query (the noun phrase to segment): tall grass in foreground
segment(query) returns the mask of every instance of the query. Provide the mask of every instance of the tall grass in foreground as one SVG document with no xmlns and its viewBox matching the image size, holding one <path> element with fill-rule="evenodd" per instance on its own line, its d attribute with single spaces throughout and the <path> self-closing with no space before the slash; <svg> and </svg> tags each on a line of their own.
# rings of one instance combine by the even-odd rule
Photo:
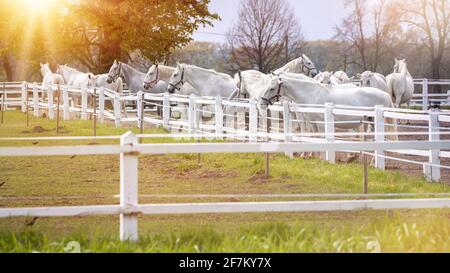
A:
<svg viewBox="0 0 450 273">
<path fill-rule="evenodd" d="M 41 234 L 32 232 L 12 233 L 0 233 L 0 252 L 201 252 L 260 252 L 264 253 L 279 252 L 424 252 L 450 252 L 450 221 L 448 217 L 436 215 L 426 221 L 418 223 L 413 223 L 398 216 L 393 219 L 389 217 L 362 225 L 344 225 L 338 224 L 333 227 L 325 227 L 319 223 L 294 224 L 290 225 L 282 223 L 261 224 L 253 226 L 243 226 L 235 232 L 218 232 L 211 228 L 194 228 L 176 232 L 165 232 L 141 239 L 138 243 L 122 243 L 117 240 L 97 235 L 91 237 L 84 235 L 73 235 L 59 241 L 51 241 Z"/>
</svg>

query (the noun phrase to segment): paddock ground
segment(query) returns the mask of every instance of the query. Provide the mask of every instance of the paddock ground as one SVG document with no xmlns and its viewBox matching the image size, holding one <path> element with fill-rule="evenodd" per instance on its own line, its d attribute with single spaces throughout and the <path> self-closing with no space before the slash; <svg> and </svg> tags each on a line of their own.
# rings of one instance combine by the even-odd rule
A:
<svg viewBox="0 0 450 273">
<path fill-rule="evenodd" d="M 276 252 L 292 251 L 309 252 L 366 252 L 376 250 L 387 252 L 424 251 L 450 252 L 450 210 L 437 210 L 365 211 L 324 213 L 274 213 L 177 216 L 140 216 L 139 227 L 142 241 L 136 245 L 118 243 L 119 217 L 87 217 L 34 219 L 22 218 L 0 219 L 0 252 L 56 251 L 64 252 L 68 242 L 74 240 L 82 243 L 82 251 L 119 252 L 125 251 L 182 252 L 188 251 L 199 252 L 223 251 Z M 332 165 L 318 160 L 289 159 L 282 155 L 273 155 L 271 162 L 271 179 L 263 179 L 264 167 L 263 156 L 253 154 L 233 155 L 203 155 L 199 165 L 197 155 L 145 156 L 140 157 L 140 203 L 227 201 L 268 201 L 263 198 L 209 198 L 205 199 L 164 197 L 153 196 L 168 194 L 257 194 L 362 193 L 362 166 L 357 163 Z M 0 207 L 84 205 L 118 204 L 119 200 L 115 197 L 119 191 L 119 156 L 0 158 Z M 409 170 L 397 169 L 389 163 L 387 172 L 370 169 L 369 178 L 369 193 L 450 193 L 449 184 L 431 184 Z M 42 119 L 30 118 L 30 127 L 26 127 L 25 115 L 18 112 L 6 112 L 4 124 L 0 126 L 0 137 L 54 136 L 55 122 Z M 70 121 L 62 123 L 62 135 L 91 135 L 91 121 Z M 0 144 L 4 146 L 19 145 L 93 144 L 91 141 L 57 143 L 46 141 L 24 143 L 16 141 Z M 119 135 L 133 128 L 117 129 L 110 125 L 99 125 L 98 135 Z M 162 133 L 160 129 L 148 128 L 145 133 Z M 116 141 L 100 141 L 105 144 Z M 279 198 L 270 201 L 288 200 Z"/>
</svg>

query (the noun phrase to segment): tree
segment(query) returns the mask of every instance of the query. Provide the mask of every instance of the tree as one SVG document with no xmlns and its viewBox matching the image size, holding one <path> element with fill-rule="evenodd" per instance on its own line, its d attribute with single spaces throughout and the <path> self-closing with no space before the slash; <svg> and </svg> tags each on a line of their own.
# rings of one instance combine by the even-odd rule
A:
<svg viewBox="0 0 450 273">
<path fill-rule="evenodd" d="M 103 73 L 108 70 L 115 58 L 124 61 L 130 60 L 130 54 L 138 50 L 145 57 L 151 60 L 162 59 L 166 57 L 179 47 L 185 45 L 191 41 L 192 34 L 200 25 L 212 25 L 212 21 L 218 19 L 218 15 L 208 11 L 209 0 L 63 0 L 45 1 L 52 4 L 48 9 L 36 12 L 34 8 L 25 6 L 29 1 L 21 0 L 0 0 L 0 52 L 5 69 L 9 75 L 9 68 L 19 71 L 26 71 L 22 69 L 17 69 L 12 61 L 24 61 L 37 72 L 39 61 L 57 63 L 71 63 L 79 68 L 83 67 L 94 73 Z M 27 77 L 23 75 L 16 79 L 22 80 Z"/>
<path fill-rule="evenodd" d="M 431 64 L 431 76 L 436 79 L 441 79 L 441 68 L 443 64 L 446 49 L 448 47 L 450 31 L 450 3 L 446 0 L 406 0 L 397 2 L 401 8 L 402 16 L 402 22 L 418 30 L 420 35 L 419 38 L 423 44 L 427 47 L 429 53 Z"/>
<path fill-rule="evenodd" d="M 286 0 L 274 0 L 270 1 L 262 0 L 242 0 L 239 12 L 239 19 L 231 28 L 228 33 L 228 44 L 231 49 L 230 62 L 236 65 L 235 69 L 255 69 L 266 73 L 281 66 L 293 58 L 298 57 L 299 53 L 304 45 L 304 40 L 302 34 L 300 25 L 296 19 L 292 9 Z"/>
<path fill-rule="evenodd" d="M 387 59 L 392 59 L 392 46 L 395 40 L 394 35 L 398 29 L 398 20 L 393 3 L 386 0 L 379 0 L 373 6 L 369 0 L 345 0 L 345 7 L 350 10 L 350 14 L 342 21 L 341 25 L 336 27 L 336 39 L 344 42 L 348 45 L 345 56 L 352 57 L 349 63 L 357 66 L 361 70 L 369 70 L 376 71 L 381 70 L 380 65 Z"/>
<path fill-rule="evenodd" d="M 114 59 L 128 60 L 131 52 L 138 49 L 144 57 L 153 60 L 166 58 L 177 48 L 190 42 L 192 34 L 200 25 L 211 25 L 212 20 L 219 19 L 218 15 L 209 12 L 208 7 L 210 0 L 167 0 L 163 1 L 155 0 L 82 0 L 78 2 L 68 0 L 69 14 L 64 17 L 67 31 L 63 32 L 68 41 L 81 50 L 75 53 L 77 58 L 92 71 L 106 71 Z"/>
<path fill-rule="evenodd" d="M 25 78 L 29 78 L 38 71 L 31 69 L 33 67 L 38 67 L 39 62 L 48 61 L 52 55 L 55 43 L 51 35 L 55 30 L 57 16 L 45 9 L 32 11 L 24 6 L 28 2 L 20 0 L 1 0 L 0 5 L 0 56 L 5 73 L 8 81 L 21 80 Z M 52 9 L 57 5 L 57 1 L 48 1 L 48 8 Z"/>
</svg>

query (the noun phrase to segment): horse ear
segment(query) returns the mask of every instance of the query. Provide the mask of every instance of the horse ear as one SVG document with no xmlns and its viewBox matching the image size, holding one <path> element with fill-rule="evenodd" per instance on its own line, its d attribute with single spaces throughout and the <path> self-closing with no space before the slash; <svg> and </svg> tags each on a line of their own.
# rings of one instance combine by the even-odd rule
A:
<svg viewBox="0 0 450 273">
<path fill-rule="evenodd" d="M 362 75 L 359 73 L 358 74 L 357 72 L 356 77 L 361 78 Z"/>
</svg>

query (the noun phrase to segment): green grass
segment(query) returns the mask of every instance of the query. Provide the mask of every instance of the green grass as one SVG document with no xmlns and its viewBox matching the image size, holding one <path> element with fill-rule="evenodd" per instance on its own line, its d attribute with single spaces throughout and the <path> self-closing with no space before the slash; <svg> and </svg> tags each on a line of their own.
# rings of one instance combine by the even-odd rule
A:
<svg viewBox="0 0 450 273">
<path fill-rule="evenodd" d="M 197 228 L 193 226 L 174 228 L 173 224 L 167 228 L 152 232 L 142 232 L 150 228 L 140 226 L 142 237 L 138 243 L 122 243 L 118 241 L 116 236 L 109 236 L 99 229 L 92 233 L 81 232 L 68 235 L 62 239 L 52 239 L 42 233 L 31 230 L 23 230 L 16 233 L 0 231 L 0 252 L 70 252 L 74 251 L 89 252 L 224 252 L 254 252 L 258 253 L 289 252 L 444 252 L 450 252 L 450 229 L 449 210 L 440 212 L 432 211 L 426 211 L 425 218 L 416 212 L 382 213 L 366 212 L 372 219 L 364 219 L 365 215 L 361 212 L 357 213 L 335 214 L 319 214 L 322 218 L 317 219 L 318 215 L 296 214 L 303 220 L 278 221 L 270 220 L 263 222 L 248 224 L 243 224 L 227 230 L 217 224 L 202 225 L 198 218 L 184 219 L 201 225 Z M 276 219 L 281 219 L 283 215 L 271 215 Z M 283 217 L 292 219 L 296 216 L 291 214 Z M 249 217 L 257 217 L 252 215 L 245 215 Z M 154 218 L 147 221 L 158 220 Z M 81 248 L 76 248 L 78 243 Z M 336 219 L 339 215 L 342 219 Z"/>
<path fill-rule="evenodd" d="M 267 252 L 299 251 L 304 252 L 368 251 L 367 245 L 376 237 L 383 251 L 449 251 L 449 210 L 392 211 L 368 211 L 337 213 L 301 213 L 175 216 L 140 217 L 140 233 L 143 240 L 137 244 L 119 244 L 117 240 L 119 226 L 118 217 L 84 217 L 39 219 L 33 227 L 26 227 L 26 218 L 0 219 L 0 252 L 63 251 L 69 241 L 74 240 L 82 242 L 82 251 L 117 252 L 129 251 L 144 252 L 149 251 L 154 252 L 195 251 L 210 252 L 234 251 Z M 264 160 L 262 155 L 250 154 L 221 154 L 217 155 L 203 155 L 199 165 L 197 155 L 141 156 L 139 168 L 139 191 L 140 195 L 169 194 L 282 194 L 333 193 L 362 193 L 362 166 L 358 164 L 331 164 L 318 160 L 289 159 L 282 155 L 271 155 L 271 179 L 263 179 Z M 0 207 L 51 206 L 109 204 L 117 204 L 119 200 L 113 196 L 119 194 L 119 156 L 66 156 L 62 157 L 34 157 L 0 158 L 0 199 Z M 369 193 L 449 193 L 449 185 L 427 183 L 422 177 L 411 176 L 399 171 L 381 171 L 370 168 L 369 177 Z M 30 127 L 26 128 L 25 115 L 18 112 L 6 112 L 4 124 L 0 126 L 0 137 L 55 136 L 55 121 L 31 118 Z M 196 200 L 140 196 L 141 203 L 225 201 L 268 201 L 264 198 L 245 199 L 227 198 Z M 92 121 L 74 121 L 62 122 L 64 136 L 91 135 Z M 1 142 L 0 146 L 35 145 L 39 146 L 85 144 L 93 141 L 77 141 Z M 129 130 L 138 131 L 131 125 L 125 128 L 115 128 L 112 124 L 98 125 L 98 135 L 120 135 Z M 33 133 L 32 129 L 37 126 L 50 130 L 42 133 Z M 164 133 L 161 129 L 147 128 L 146 133 Z M 414 233 L 407 236 L 402 235 L 404 225 Z M 151 141 L 169 142 L 173 140 L 160 139 Z M 98 141 L 104 144 L 118 141 Z"/>
</svg>

